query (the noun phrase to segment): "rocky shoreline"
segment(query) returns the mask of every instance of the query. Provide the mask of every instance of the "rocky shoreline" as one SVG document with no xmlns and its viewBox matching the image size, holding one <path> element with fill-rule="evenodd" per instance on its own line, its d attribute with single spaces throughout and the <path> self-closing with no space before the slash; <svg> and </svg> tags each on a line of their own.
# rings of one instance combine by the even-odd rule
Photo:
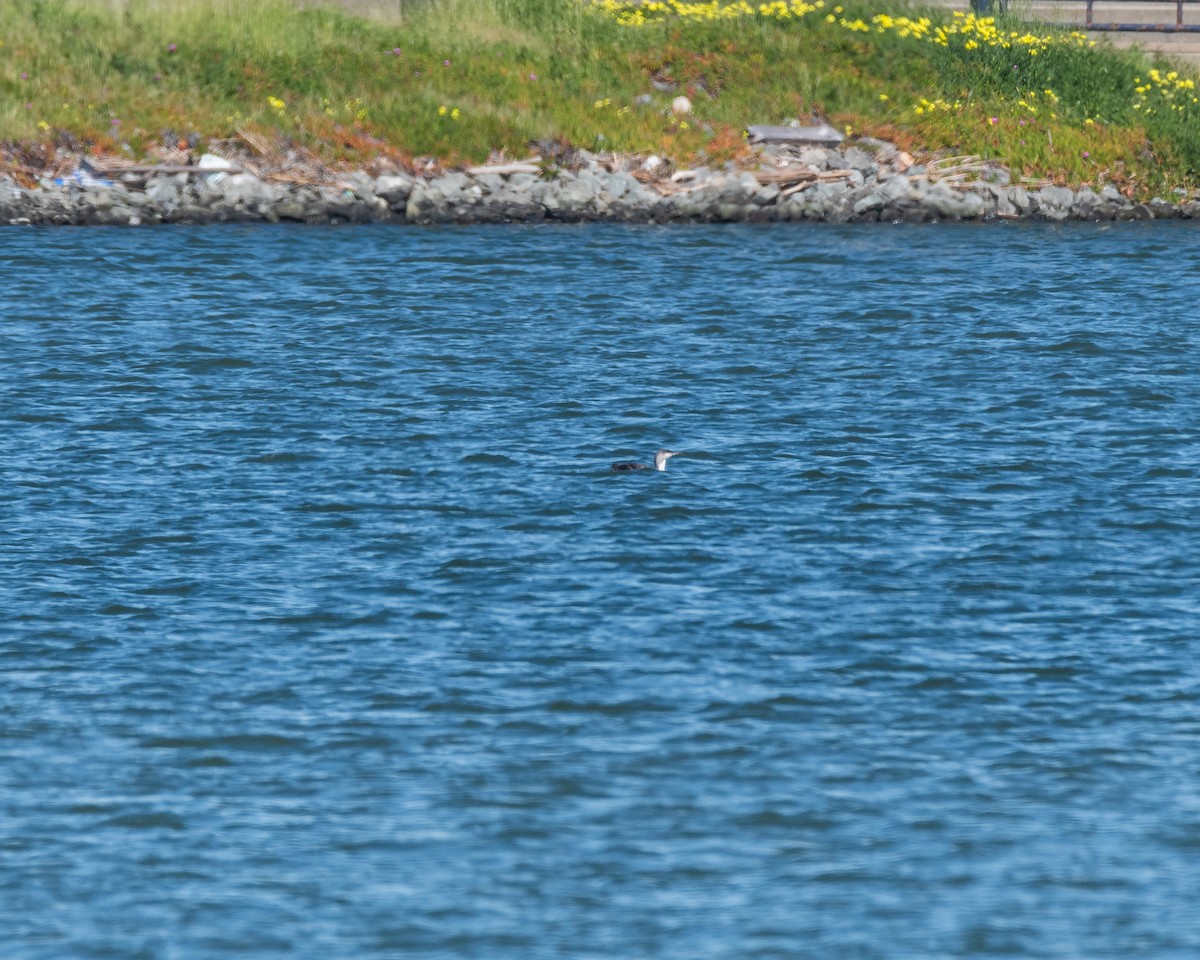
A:
<svg viewBox="0 0 1200 960">
<path fill-rule="evenodd" d="M 87 168 L 65 177 L 0 174 L 0 225 L 136 225 L 244 222 L 458 224 L 532 222 L 704 223 L 721 222 L 920 222 L 1033 220 L 1114 221 L 1200 218 L 1200 198 L 1188 195 L 1135 203 L 1110 183 L 1099 190 L 1013 182 L 1004 166 L 963 157 L 920 164 L 888 142 L 864 139 L 839 147 L 770 145 L 757 149 L 757 170 L 734 166 L 676 171 L 659 159 L 575 152 L 552 163 L 501 163 L 455 171 L 322 173 L 320 177 L 285 176 L 237 159 L 206 156 L 195 166 Z"/>
</svg>

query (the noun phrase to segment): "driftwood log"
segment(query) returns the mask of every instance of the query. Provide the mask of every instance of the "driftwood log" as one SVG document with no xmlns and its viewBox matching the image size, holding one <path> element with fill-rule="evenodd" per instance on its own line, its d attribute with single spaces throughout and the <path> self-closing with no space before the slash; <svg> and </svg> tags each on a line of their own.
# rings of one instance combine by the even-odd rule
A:
<svg viewBox="0 0 1200 960">
<path fill-rule="evenodd" d="M 543 172 L 541 167 L 536 165 L 535 161 L 541 158 L 535 158 L 534 160 L 504 164 L 495 164 L 471 167 L 467 169 L 467 173 L 474 175 L 484 175 L 488 174 L 501 175 L 508 175 L 525 173 L 532 174 L 539 174 Z"/>
<path fill-rule="evenodd" d="M 206 168 L 190 165 L 175 165 L 171 164 L 149 165 L 134 164 L 108 167 L 98 164 L 91 167 L 91 171 L 95 176 L 113 177 L 125 174 L 183 174 L 196 176 L 221 173 L 230 174 L 236 174 L 245 172 L 242 167 L 234 165 L 222 168 Z"/>
<path fill-rule="evenodd" d="M 753 125 L 748 127 L 746 132 L 749 143 L 809 144 L 828 145 L 839 145 L 844 139 L 843 135 L 827 123 L 813 126 L 783 126 Z"/>
</svg>

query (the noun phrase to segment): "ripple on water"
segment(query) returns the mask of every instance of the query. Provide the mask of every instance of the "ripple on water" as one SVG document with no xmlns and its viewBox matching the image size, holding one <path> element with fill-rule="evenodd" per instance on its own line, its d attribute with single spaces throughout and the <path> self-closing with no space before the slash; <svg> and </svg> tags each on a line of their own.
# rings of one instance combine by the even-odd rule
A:
<svg viewBox="0 0 1200 960">
<path fill-rule="evenodd" d="M 1189 958 L 1200 955 L 1194 765 L 1198 680 L 1197 322 L 1187 281 L 1161 274 L 1163 251 L 1187 258 L 1188 224 L 898 228 L 228 229 L 0 234 L 5 276 L 0 525 L 0 710 L 1 924 L 6 958 L 149 956 L 601 958 L 864 957 Z M 664 474 L 613 475 L 611 461 L 648 458 L 662 444 L 685 451 Z"/>
</svg>

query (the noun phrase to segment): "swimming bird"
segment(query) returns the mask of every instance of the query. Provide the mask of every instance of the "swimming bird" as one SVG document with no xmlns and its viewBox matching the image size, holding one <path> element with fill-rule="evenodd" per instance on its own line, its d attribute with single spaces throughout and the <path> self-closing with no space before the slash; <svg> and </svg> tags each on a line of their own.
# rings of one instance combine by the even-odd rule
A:
<svg viewBox="0 0 1200 960">
<path fill-rule="evenodd" d="M 680 453 L 662 447 L 655 453 L 653 465 L 645 463 L 630 461 L 616 462 L 610 465 L 612 470 L 620 472 L 642 470 L 650 470 L 665 471 L 668 459 Z"/>
</svg>

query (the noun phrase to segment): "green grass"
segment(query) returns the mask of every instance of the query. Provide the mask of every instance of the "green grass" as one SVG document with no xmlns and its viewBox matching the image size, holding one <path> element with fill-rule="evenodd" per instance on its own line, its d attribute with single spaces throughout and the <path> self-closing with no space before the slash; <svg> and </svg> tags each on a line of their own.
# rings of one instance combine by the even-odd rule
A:
<svg viewBox="0 0 1200 960">
<path fill-rule="evenodd" d="M 845 3 L 835 21 L 862 21 L 868 31 L 826 22 L 833 4 L 796 20 L 754 14 L 716 21 L 669 17 L 637 27 L 571 0 L 358 0 L 370 14 L 274 0 L 0 0 L 0 140 L 23 144 L 86 143 L 96 150 L 143 152 L 153 143 L 197 133 L 203 139 L 232 136 L 240 129 L 307 146 L 328 159 L 358 162 L 374 154 L 477 162 L 497 148 L 519 158 L 537 141 L 670 156 L 682 163 L 725 160 L 744 150 L 741 132 L 745 126 L 819 114 L 854 132 L 888 137 L 914 152 L 942 150 L 1003 160 L 1022 174 L 1070 183 L 1113 181 L 1139 195 L 1200 183 L 1200 109 L 1179 86 L 1191 73 L 1153 83 L 1146 55 L 1054 41 L 1038 53 L 985 45 L 965 50 L 959 37 L 945 46 L 872 25 L 871 16 L 896 5 Z M 680 120 L 668 110 L 674 93 L 655 90 L 651 78 L 670 79 L 693 100 L 694 114 Z M 937 23 L 949 18 L 943 10 L 926 14 Z M 649 92 L 650 106 L 634 102 Z"/>
</svg>

